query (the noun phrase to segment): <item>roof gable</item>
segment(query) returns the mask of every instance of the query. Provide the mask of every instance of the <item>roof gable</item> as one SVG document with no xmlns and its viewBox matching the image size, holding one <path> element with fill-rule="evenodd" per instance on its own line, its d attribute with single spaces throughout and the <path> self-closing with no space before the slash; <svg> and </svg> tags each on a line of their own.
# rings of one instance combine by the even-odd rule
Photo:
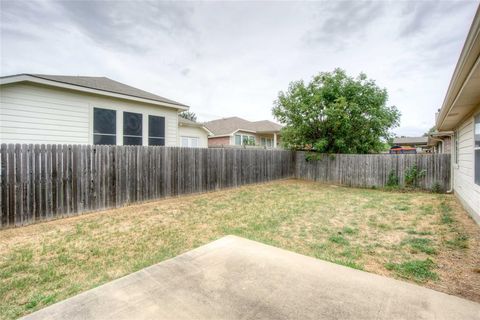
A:
<svg viewBox="0 0 480 320">
<path fill-rule="evenodd" d="M 229 117 L 206 122 L 205 125 L 213 134 L 217 136 L 222 135 L 229 135 L 239 130 L 248 131 L 259 133 L 264 132 L 279 132 L 282 126 L 269 120 L 265 120 L 252 122 L 239 117 Z"/>
<path fill-rule="evenodd" d="M 13 80 L 18 77 L 18 81 L 8 81 L 13 82 L 29 81 L 37 79 L 42 80 L 46 80 L 54 83 L 48 83 L 51 85 L 55 85 L 55 83 L 62 84 L 72 85 L 76 87 L 86 88 L 101 91 L 101 92 L 118 94 L 123 96 L 132 97 L 168 104 L 177 106 L 182 109 L 188 108 L 188 106 L 152 93 L 133 87 L 105 77 L 73 76 L 35 74 L 20 74 L 16 75 L 1 77 L 2 83 L 6 80 Z"/>
</svg>

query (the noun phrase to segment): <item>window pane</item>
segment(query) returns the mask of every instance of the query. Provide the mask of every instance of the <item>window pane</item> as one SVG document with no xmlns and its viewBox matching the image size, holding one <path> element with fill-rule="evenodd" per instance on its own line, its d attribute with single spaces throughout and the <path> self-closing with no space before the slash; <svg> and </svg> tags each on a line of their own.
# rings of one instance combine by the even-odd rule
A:
<svg viewBox="0 0 480 320">
<path fill-rule="evenodd" d="M 115 145 L 116 143 L 116 136 L 112 135 L 100 135 L 94 134 L 94 141 L 93 141 L 95 145 Z"/>
<path fill-rule="evenodd" d="M 182 137 L 181 140 L 181 146 L 184 147 L 188 147 L 188 137 Z"/>
<path fill-rule="evenodd" d="M 237 145 L 241 145 L 241 135 L 235 135 L 235 144 Z"/>
<path fill-rule="evenodd" d="M 244 135 L 242 135 L 242 144 L 248 144 L 248 136 Z"/>
<path fill-rule="evenodd" d="M 136 113 L 124 112 L 123 121 L 123 126 L 124 130 L 123 134 L 126 135 L 138 136 L 142 137 L 142 114 Z"/>
<path fill-rule="evenodd" d="M 117 111 L 113 110 L 94 108 L 94 133 L 111 134 L 116 134 L 116 112 Z"/>
<path fill-rule="evenodd" d="M 198 147 L 198 138 L 194 137 L 196 138 L 191 138 L 191 147 Z"/>
<path fill-rule="evenodd" d="M 149 138 L 149 145 L 152 146 L 164 146 L 165 144 L 165 139 L 163 138 Z"/>
<path fill-rule="evenodd" d="M 250 145 L 254 145 L 255 143 L 255 137 L 251 136 L 249 136 L 248 140 L 249 138 L 249 143 Z"/>
<path fill-rule="evenodd" d="M 165 136 L 165 118 L 163 117 L 149 115 L 149 137 L 159 137 L 164 138 Z"/>
<path fill-rule="evenodd" d="M 142 137 L 132 137 L 124 136 L 123 146 L 124 145 L 142 145 Z"/>
</svg>

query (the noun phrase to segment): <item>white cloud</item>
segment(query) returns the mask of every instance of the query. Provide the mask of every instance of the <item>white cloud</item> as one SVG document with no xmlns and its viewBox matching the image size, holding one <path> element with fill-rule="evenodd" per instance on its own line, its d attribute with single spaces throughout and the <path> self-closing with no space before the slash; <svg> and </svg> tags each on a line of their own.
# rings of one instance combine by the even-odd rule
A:
<svg viewBox="0 0 480 320">
<path fill-rule="evenodd" d="M 398 134 L 414 135 L 424 133 L 433 123 L 435 110 L 440 107 L 478 2 L 331 2 L 223 2 L 161 2 L 13 2 L 1 1 L 1 75 L 19 73 L 39 73 L 107 76 L 120 81 L 190 105 L 202 121 L 235 114 L 252 120 L 271 119 L 272 104 L 280 90 L 285 90 L 289 82 L 301 79 L 308 80 L 316 73 L 340 67 L 352 75 L 364 72 L 388 90 L 391 104 L 396 105 L 402 113 L 401 127 L 395 130 Z"/>
</svg>

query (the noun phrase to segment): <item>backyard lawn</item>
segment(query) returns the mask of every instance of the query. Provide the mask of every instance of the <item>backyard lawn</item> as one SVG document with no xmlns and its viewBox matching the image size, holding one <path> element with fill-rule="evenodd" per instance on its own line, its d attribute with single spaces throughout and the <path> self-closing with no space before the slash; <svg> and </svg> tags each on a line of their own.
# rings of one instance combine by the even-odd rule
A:
<svg viewBox="0 0 480 320">
<path fill-rule="evenodd" d="M 409 193 L 340 187 L 296 180 L 286 180 L 259 185 L 255 185 L 205 194 L 186 196 L 142 204 L 19 228 L 0 231 L 0 318 L 15 318 L 132 272 L 174 256 L 228 234 L 236 235 L 351 267 L 412 282 L 454 295 L 480 302 L 480 229 L 461 207 L 452 195 L 425 193 Z"/>
</svg>

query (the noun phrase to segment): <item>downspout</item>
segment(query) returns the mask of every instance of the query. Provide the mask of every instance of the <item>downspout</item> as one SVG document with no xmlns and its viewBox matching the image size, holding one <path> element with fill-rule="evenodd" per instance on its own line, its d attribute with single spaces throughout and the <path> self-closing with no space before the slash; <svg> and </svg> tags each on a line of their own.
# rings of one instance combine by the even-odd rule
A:
<svg viewBox="0 0 480 320">
<path fill-rule="evenodd" d="M 445 147 L 445 143 L 443 139 L 437 137 L 433 137 L 434 134 L 436 135 L 441 134 L 442 136 L 446 136 L 450 137 L 451 144 L 450 149 L 450 154 L 452 154 L 452 136 L 455 134 L 451 131 L 447 131 L 449 132 L 437 132 L 435 133 L 429 134 L 429 137 L 434 140 L 440 141 L 442 144 L 443 149 Z M 451 163 L 450 168 L 450 189 L 446 191 L 447 194 L 451 194 L 453 192 L 454 186 L 454 175 L 453 166 Z"/>
</svg>

